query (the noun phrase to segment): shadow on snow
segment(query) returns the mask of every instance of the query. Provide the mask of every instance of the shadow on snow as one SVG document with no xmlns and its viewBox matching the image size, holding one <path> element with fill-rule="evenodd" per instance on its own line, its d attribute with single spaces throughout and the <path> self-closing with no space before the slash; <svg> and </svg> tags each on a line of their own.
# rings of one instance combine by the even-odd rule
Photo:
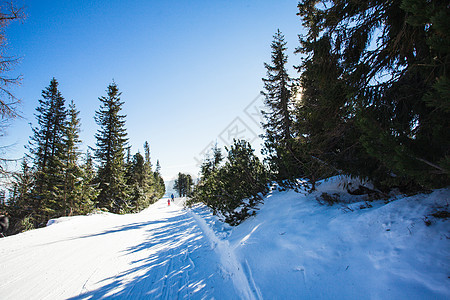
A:
<svg viewBox="0 0 450 300">
<path fill-rule="evenodd" d="M 194 220 L 183 212 L 173 212 L 169 219 L 128 224 L 109 231 L 81 237 L 83 238 L 145 228 L 150 225 L 161 223 L 161 227 L 147 230 L 145 240 L 141 243 L 124 250 L 124 255 L 134 255 L 141 258 L 131 262 L 129 268 L 115 276 L 104 279 L 105 285 L 95 290 L 83 292 L 79 295 L 69 299 L 95 299 L 106 298 L 137 299 L 141 298 L 154 299 L 183 299 L 226 298 L 228 295 L 213 295 L 215 286 L 227 284 L 226 290 L 232 289 L 231 282 L 224 282 L 224 277 L 211 254 L 211 249 Z"/>
</svg>

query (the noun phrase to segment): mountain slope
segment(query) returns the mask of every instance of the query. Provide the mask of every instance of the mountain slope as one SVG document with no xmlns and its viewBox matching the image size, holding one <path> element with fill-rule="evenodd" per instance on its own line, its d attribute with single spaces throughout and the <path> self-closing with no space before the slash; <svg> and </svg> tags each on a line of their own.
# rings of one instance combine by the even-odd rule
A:
<svg viewBox="0 0 450 300">
<path fill-rule="evenodd" d="M 336 177 L 319 183 L 318 191 L 310 194 L 291 191 L 272 191 L 260 206 L 257 214 L 236 227 L 230 227 L 222 222 L 202 204 L 183 210 L 184 199 L 178 199 L 169 207 L 165 198 L 138 214 L 128 215 L 98 214 L 57 219 L 51 221 L 48 227 L 0 239 L 0 299 L 96 299 L 108 297 L 135 299 L 397 299 L 450 299 L 450 229 L 446 218 L 434 218 L 430 214 L 440 211 L 448 211 L 450 188 L 409 197 L 393 196 L 387 204 L 383 201 L 365 202 L 363 196 L 349 196 L 342 187 L 342 178 Z M 316 199 L 324 192 L 340 198 L 343 203 L 330 206 L 319 204 Z"/>
<path fill-rule="evenodd" d="M 166 299 L 210 298 L 221 294 L 224 298 L 239 298 L 241 290 L 235 289 L 231 280 L 224 280 L 227 275 L 221 273 L 222 267 L 210 244 L 193 217 L 180 206 L 173 204 L 167 207 L 167 200 L 163 199 L 148 209 L 138 214 L 121 216 L 110 214 L 101 214 L 58 219 L 46 228 L 35 230 L 0 240 L 0 270 L 0 299 L 98 299 L 104 297 Z"/>
</svg>

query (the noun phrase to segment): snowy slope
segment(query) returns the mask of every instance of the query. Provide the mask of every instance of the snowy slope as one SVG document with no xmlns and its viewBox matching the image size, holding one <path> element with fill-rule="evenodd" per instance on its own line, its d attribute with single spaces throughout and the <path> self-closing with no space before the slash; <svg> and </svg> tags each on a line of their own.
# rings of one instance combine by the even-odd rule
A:
<svg viewBox="0 0 450 300">
<path fill-rule="evenodd" d="M 275 191 L 268 195 L 256 216 L 231 229 L 204 212 L 203 216 L 219 236 L 224 235 L 242 266 L 256 297 L 265 299 L 450 299 L 450 223 L 441 219 L 428 218 L 433 222 L 429 227 L 424 223 L 425 216 L 448 207 L 450 200 L 450 189 L 437 190 L 433 194 L 391 198 L 388 204 L 383 201 L 371 202 L 372 207 L 368 209 L 360 196 L 349 196 L 340 185 L 341 179 L 335 177 L 321 183 L 314 194 Z M 315 199 L 323 192 L 340 194 L 341 198 L 353 203 L 344 205 L 322 206 Z M 202 208 L 193 209 L 201 214 Z"/>
<path fill-rule="evenodd" d="M 5 238 L 0 240 L 0 299 L 97 299 L 110 297 L 132 299 L 388 299 L 450 299 L 450 231 L 447 220 L 430 218 L 431 226 L 425 225 L 424 217 L 449 204 L 450 189 L 438 190 L 430 194 L 395 199 L 387 204 L 382 201 L 372 202 L 372 207 L 363 209 L 359 198 L 347 196 L 339 185 L 340 179 L 334 178 L 319 185 L 319 191 L 313 194 L 275 191 L 268 195 L 256 216 L 233 228 L 222 223 L 203 206 L 199 205 L 190 209 L 182 209 L 183 199 L 178 199 L 169 208 L 165 198 L 139 214 L 127 215 L 100 214 L 56 219 L 48 227 Z M 339 193 L 351 203 L 346 205 L 322 206 L 314 199 L 322 192 Z"/>
<path fill-rule="evenodd" d="M 214 297 L 225 299 L 241 298 L 240 291 L 235 289 L 231 280 L 223 280 L 226 276 L 221 273 L 222 267 L 219 259 L 211 248 L 211 243 L 204 235 L 194 218 L 180 207 L 175 205 L 167 206 L 167 200 L 163 199 L 148 209 L 138 214 L 121 216 L 110 214 L 105 214 L 58 219 L 48 227 L 5 238 L 0 240 L 0 299 L 98 299 L 111 296 L 121 298 L 138 299 L 142 298 L 155 299 L 197 299 Z"/>
</svg>

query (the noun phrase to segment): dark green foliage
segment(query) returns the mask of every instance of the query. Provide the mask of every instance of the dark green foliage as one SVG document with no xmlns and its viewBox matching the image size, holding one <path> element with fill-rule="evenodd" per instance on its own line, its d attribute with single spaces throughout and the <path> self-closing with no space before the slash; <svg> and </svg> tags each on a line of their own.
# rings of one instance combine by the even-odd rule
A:
<svg viewBox="0 0 450 300">
<path fill-rule="evenodd" d="M 82 178 L 82 170 L 79 165 L 80 152 L 78 147 L 81 142 L 79 137 L 80 129 L 80 124 L 79 113 L 73 101 L 69 104 L 68 116 L 68 120 L 65 137 L 64 136 L 63 167 L 64 174 L 63 195 L 63 205 L 64 215 L 70 215 L 79 213 L 76 208 L 80 206 L 79 200 L 81 200 L 79 196 L 81 192 Z"/>
<path fill-rule="evenodd" d="M 58 89 L 58 82 L 54 77 L 50 83 L 49 87 L 42 91 L 42 99 L 40 99 L 36 117 L 38 122 L 38 127 L 33 128 L 33 135 L 29 147 L 32 158 L 35 171 L 35 182 L 33 192 L 33 204 L 36 214 L 35 219 L 40 223 L 52 217 L 64 215 L 64 149 L 65 151 L 64 141 L 66 133 L 67 119 L 67 111 L 65 107 L 65 100 Z"/>
<path fill-rule="evenodd" d="M 316 1 L 306 1 L 298 3 L 299 13 L 308 32 L 301 40 L 301 47 L 297 50 L 305 55 L 303 62 L 299 68 L 301 72 L 302 100 L 297 111 L 298 120 L 296 128 L 299 147 L 303 155 L 302 160 L 307 163 L 315 160 L 325 168 L 325 174 L 330 171 L 371 178 L 380 188 L 396 186 L 409 190 L 441 187 L 449 184 L 450 121 L 448 68 L 449 64 L 449 28 L 450 20 L 448 2 L 442 1 L 408 0 L 387 2 L 383 1 L 323 1 L 321 5 Z M 319 172 L 318 177 L 325 175 Z"/>
<path fill-rule="evenodd" d="M 261 195 L 267 192 L 268 177 L 265 168 L 258 158 L 254 155 L 254 151 L 248 142 L 240 140 L 234 142 L 230 149 L 227 149 L 228 155 L 225 164 L 221 167 L 217 165 L 214 170 L 206 168 L 208 175 L 203 174 L 201 179 L 194 189 L 193 198 L 191 202 L 202 202 L 213 209 L 213 213 L 222 215 L 229 224 L 236 225 L 241 222 L 251 214 L 250 210 L 261 200 Z"/>
<path fill-rule="evenodd" d="M 9 191 L 10 195 L 7 204 L 2 207 L 2 211 L 6 211 L 10 217 L 10 227 L 7 233 L 9 235 L 21 232 L 25 230 L 21 225 L 21 220 L 28 218 L 30 222 L 31 227 L 34 227 L 35 221 L 33 216 L 36 216 L 37 209 L 33 200 L 32 194 L 34 183 L 34 175 L 26 159 L 23 159 L 20 171 L 13 174 L 11 187 Z"/>
<path fill-rule="evenodd" d="M 174 186 L 173 188 L 177 191 L 180 197 L 186 197 L 191 195 L 192 191 L 193 181 L 191 175 L 187 174 L 180 173 L 179 172 L 178 177 L 175 181 Z"/>
<path fill-rule="evenodd" d="M 130 190 L 130 197 L 129 202 L 130 212 L 138 212 L 152 204 L 164 194 L 165 190 L 161 186 L 161 181 L 159 175 L 152 172 L 151 167 L 149 146 L 147 142 L 144 144 L 145 158 L 139 153 L 136 153 L 133 157 L 127 173 L 127 184 Z M 160 191 L 164 190 L 164 192 Z"/>
<path fill-rule="evenodd" d="M 145 205 L 146 199 L 145 191 L 148 183 L 144 166 L 144 158 L 140 153 L 136 153 L 133 157 L 127 176 L 128 178 L 127 184 L 130 190 L 130 196 L 129 205 L 131 208 L 131 210 L 139 211 L 141 207 Z"/>
<path fill-rule="evenodd" d="M 155 194 L 157 199 L 159 199 L 164 196 L 164 195 L 166 191 L 165 184 L 164 180 L 159 172 L 154 172 L 154 178 L 156 186 L 156 190 Z"/>
<path fill-rule="evenodd" d="M 98 206 L 106 209 L 111 212 L 118 213 L 126 211 L 129 209 L 127 201 L 128 197 L 128 192 L 125 180 L 125 173 L 124 158 L 127 139 L 127 135 L 125 127 L 125 116 L 120 114 L 123 103 L 120 98 L 120 93 L 116 84 L 112 83 L 108 87 L 106 91 L 108 95 L 99 98 L 101 105 L 100 110 L 96 112 L 95 119 L 100 128 L 95 136 L 97 140 L 95 154 L 95 156 L 99 163 L 97 178 L 99 193 L 97 198 Z"/>
<path fill-rule="evenodd" d="M 271 45 L 272 51 L 272 64 L 264 64 L 267 71 L 267 78 L 263 78 L 264 86 L 265 106 L 267 107 L 262 112 L 266 121 L 263 125 L 265 132 L 263 136 L 264 140 L 264 153 L 268 162 L 271 171 L 277 180 L 292 179 L 296 178 L 301 172 L 297 164 L 291 147 L 292 133 L 292 110 L 293 100 L 292 102 L 293 88 L 292 80 L 289 76 L 286 69 L 287 57 L 285 53 L 287 49 L 283 34 L 278 30 Z"/>
<path fill-rule="evenodd" d="M 81 166 L 81 181 L 78 186 L 76 194 L 77 196 L 74 207 L 74 211 L 79 214 L 86 214 L 90 212 L 94 209 L 95 205 L 95 200 L 98 194 L 97 186 L 95 182 L 96 178 L 96 173 L 92 156 L 89 150 L 86 153 L 83 164 Z"/>
<path fill-rule="evenodd" d="M 163 197 L 165 193 L 165 185 L 164 180 L 161 176 L 160 172 L 161 168 L 159 160 L 157 160 L 156 168 L 155 172 L 152 172 L 152 166 L 150 156 L 150 148 L 148 142 L 144 142 L 144 152 L 145 156 L 144 161 L 144 168 L 146 176 L 148 183 L 148 193 L 150 196 L 150 204 Z"/>
<path fill-rule="evenodd" d="M 218 169 L 220 165 L 223 160 L 223 156 L 220 148 L 219 147 L 218 149 L 217 142 L 214 147 L 211 149 L 212 155 L 207 154 L 203 163 L 201 166 L 201 173 L 203 178 L 209 177 L 209 175 L 213 173 Z"/>
<path fill-rule="evenodd" d="M 95 155 L 99 162 L 99 169 L 94 166 L 93 158 L 88 150 L 82 160 L 79 148 L 81 141 L 79 137 L 80 129 L 79 112 L 72 100 L 67 111 L 65 101 L 58 89 L 58 82 L 53 78 L 48 88 L 43 91 L 36 116 L 39 125 L 32 130 L 34 134 L 30 139 L 29 151 L 34 165 L 29 166 L 27 159 L 23 160 L 21 172 L 14 173 L 8 199 L 3 200 L 0 190 L 0 210 L 10 213 L 11 225 L 8 235 L 45 225 L 49 219 L 66 215 L 85 214 L 92 212 L 97 206 L 118 213 L 137 212 L 147 207 L 165 194 L 165 185 L 160 173 L 161 168 L 158 160 L 156 173 L 152 171 L 149 146 L 147 141 L 144 146 L 145 157 L 138 153 L 132 157 L 130 153 L 130 147 L 126 147 L 125 117 L 119 114 L 123 104 L 120 100 L 120 94 L 115 83 L 108 86 L 107 96 L 98 98 L 102 104 L 95 117 L 96 122 L 101 126 L 96 135 L 97 143 Z M 125 149 L 129 151 L 125 162 L 124 160 Z"/>
</svg>

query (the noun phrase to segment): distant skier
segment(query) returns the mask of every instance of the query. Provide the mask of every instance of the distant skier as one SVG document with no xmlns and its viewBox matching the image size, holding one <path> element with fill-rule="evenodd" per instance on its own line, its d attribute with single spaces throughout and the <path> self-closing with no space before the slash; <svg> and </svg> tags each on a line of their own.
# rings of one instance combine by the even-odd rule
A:
<svg viewBox="0 0 450 300">
<path fill-rule="evenodd" d="M 170 198 L 169 200 L 168 198 L 168 206 L 170 206 L 171 202 Z"/>
<path fill-rule="evenodd" d="M 171 194 L 171 199 L 172 203 L 174 200 L 174 196 L 175 195 Z"/>
<path fill-rule="evenodd" d="M 4 235 L 9 227 L 9 219 L 7 215 L 0 215 L 0 235 L 4 237 L 6 236 Z"/>
</svg>

